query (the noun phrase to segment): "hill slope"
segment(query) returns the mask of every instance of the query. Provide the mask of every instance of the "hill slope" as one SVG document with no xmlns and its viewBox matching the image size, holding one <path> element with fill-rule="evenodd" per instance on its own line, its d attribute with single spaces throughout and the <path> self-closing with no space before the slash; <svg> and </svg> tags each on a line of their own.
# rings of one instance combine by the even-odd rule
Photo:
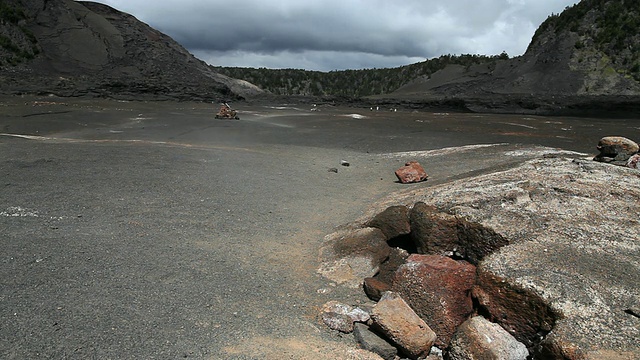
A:
<svg viewBox="0 0 640 360">
<path fill-rule="evenodd" d="M 226 98 L 239 98 L 261 93 L 260 89 L 248 83 L 218 74 L 169 37 L 139 21 L 134 17 L 102 4 L 67 0 L 50 1 L 42 0 L 0 0 L 0 91 L 7 93 L 51 93 L 62 96 L 78 96 L 87 95 L 142 99 L 214 100 Z"/>
<path fill-rule="evenodd" d="M 551 15 L 538 29 L 525 54 L 519 57 L 497 62 L 490 66 L 486 64 L 467 67 L 449 67 L 438 72 L 428 79 L 418 79 L 384 97 L 402 99 L 413 99 L 429 97 L 455 97 L 466 100 L 470 108 L 478 107 L 487 110 L 494 106 L 499 110 L 525 112 L 552 113 L 569 105 L 576 108 L 587 102 L 591 108 L 603 110 L 613 106 L 620 106 L 627 110 L 637 111 L 640 93 L 640 2 L 633 0 L 584 0 L 558 15 Z M 495 105 L 490 105 L 483 98 L 492 97 Z"/>
<path fill-rule="evenodd" d="M 247 80 L 274 94 L 281 95 L 326 96 L 359 97 L 384 94 L 392 92 L 413 79 L 427 77 L 435 72 L 453 64 L 467 67 L 475 64 L 492 63 L 500 59 L 507 59 L 508 55 L 504 53 L 496 56 L 468 55 L 444 55 L 417 63 L 395 68 L 331 71 L 332 72 L 309 71 L 298 69 L 280 69 L 225 67 L 214 67 L 216 71 L 231 77 Z"/>
</svg>

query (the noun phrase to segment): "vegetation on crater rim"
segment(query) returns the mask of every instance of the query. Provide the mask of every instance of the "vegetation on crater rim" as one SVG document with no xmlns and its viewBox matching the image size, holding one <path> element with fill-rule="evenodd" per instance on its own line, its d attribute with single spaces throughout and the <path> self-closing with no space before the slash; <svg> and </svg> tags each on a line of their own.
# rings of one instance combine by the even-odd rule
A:
<svg viewBox="0 0 640 360">
<path fill-rule="evenodd" d="M 10 6 L 5 1 L 0 0 L 0 31 L 0 59 L 0 66 L 7 64 L 14 66 L 23 61 L 33 59 L 39 52 L 37 45 L 37 40 L 34 34 L 20 22 L 27 19 L 27 17 L 22 9 Z M 30 46 L 16 43 L 6 32 L 12 29 L 17 29 L 28 42 Z"/>
<path fill-rule="evenodd" d="M 529 49 L 539 43 L 544 34 L 553 34 L 560 37 L 565 32 L 571 32 L 578 36 L 575 46 L 576 50 L 584 52 L 596 50 L 601 52 L 609 58 L 617 71 L 633 77 L 636 81 L 640 81 L 640 1 L 634 0 L 583 0 L 579 3 L 567 8 L 560 14 L 552 14 L 543 22 L 534 35 Z"/>
</svg>

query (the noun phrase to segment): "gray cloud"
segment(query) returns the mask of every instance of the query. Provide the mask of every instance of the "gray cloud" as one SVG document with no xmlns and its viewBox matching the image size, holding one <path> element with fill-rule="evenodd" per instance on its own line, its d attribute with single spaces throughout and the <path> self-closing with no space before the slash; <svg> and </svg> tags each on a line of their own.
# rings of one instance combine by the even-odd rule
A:
<svg viewBox="0 0 640 360">
<path fill-rule="evenodd" d="M 561 12 L 565 7 L 575 4 L 579 0 L 431 0 L 408 0 L 393 2 L 386 0 L 282 0 L 275 2 L 248 0 L 226 1 L 216 0 L 98 0 L 101 2 L 128 13 L 171 36 L 200 58 L 213 65 L 282 68 L 300 68 L 325 71 L 337 69 L 379 68 L 404 65 L 445 54 L 460 54 L 464 53 L 494 55 L 505 51 L 513 57 L 524 53 L 535 30 L 548 15 Z"/>
</svg>

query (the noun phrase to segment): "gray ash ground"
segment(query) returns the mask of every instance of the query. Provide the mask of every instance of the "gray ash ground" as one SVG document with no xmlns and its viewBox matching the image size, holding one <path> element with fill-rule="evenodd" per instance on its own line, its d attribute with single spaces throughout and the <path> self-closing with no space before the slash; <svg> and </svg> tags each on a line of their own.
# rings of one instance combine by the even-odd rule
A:
<svg viewBox="0 0 640 360">
<path fill-rule="evenodd" d="M 5 97 L 0 106 L 0 221 L 2 254 L 0 260 L 0 318 L 0 357 L 10 359 L 45 357 L 93 358 L 178 357 L 250 359 L 306 358 L 310 359 L 365 358 L 350 337 L 340 337 L 325 328 L 317 317 L 319 306 L 332 299 L 354 304 L 368 301 L 362 291 L 335 286 L 316 274 L 318 250 L 325 234 L 361 215 L 372 203 L 393 191 L 407 190 L 408 186 L 397 183 L 393 170 L 417 156 L 431 178 L 425 183 L 411 185 L 425 187 L 512 165 L 539 155 L 539 145 L 594 154 L 598 139 L 609 134 L 639 139 L 637 121 L 623 120 L 400 111 L 395 112 L 325 106 L 313 113 L 308 105 L 234 103 L 242 120 L 214 120 L 217 104 L 133 102 L 36 97 Z M 454 151 L 466 145 L 472 151 Z M 342 160 L 349 161 L 350 167 L 340 166 Z"/>
</svg>

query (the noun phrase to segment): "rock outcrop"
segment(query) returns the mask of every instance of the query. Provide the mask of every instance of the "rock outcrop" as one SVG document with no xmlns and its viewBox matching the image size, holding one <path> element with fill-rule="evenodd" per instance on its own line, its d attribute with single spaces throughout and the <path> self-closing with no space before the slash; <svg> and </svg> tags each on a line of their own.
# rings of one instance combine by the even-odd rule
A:
<svg viewBox="0 0 640 360">
<path fill-rule="evenodd" d="M 40 94 L 48 93 L 63 96 L 107 96 L 125 99 L 148 100 L 163 100 L 167 99 L 216 101 L 249 97 L 261 93 L 260 89 L 244 81 L 232 79 L 217 73 L 209 66 L 196 58 L 171 38 L 141 22 L 134 17 L 99 3 L 65 0 L 54 1 L 36 0 L 4 0 L 3 5 L 15 15 L 0 24 L 0 34 L 11 46 L 0 51 L 0 91 L 9 94 L 35 93 Z"/>
<path fill-rule="evenodd" d="M 637 310 L 640 306 L 640 261 L 640 174 L 634 169 L 578 158 L 547 157 L 528 161 L 511 169 L 393 195 L 381 203 L 375 214 L 382 213 L 387 206 L 430 206 L 438 212 L 472 224 L 476 224 L 505 240 L 500 246 L 477 258 L 476 280 L 471 293 L 475 304 L 474 311 L 502 328 L 525 346 L 534 358 L 581 359 L 617 358 L 624 359 L 640 358 L 640 325 Z M 359 224 L 369 224 L 376 215 L 370 215 L 350 226 L 356 232 Z M 335 258 L 323 259 L 335 263 Z M 445 229 L 443 233 L 456 233 Z"/>
</svg>

